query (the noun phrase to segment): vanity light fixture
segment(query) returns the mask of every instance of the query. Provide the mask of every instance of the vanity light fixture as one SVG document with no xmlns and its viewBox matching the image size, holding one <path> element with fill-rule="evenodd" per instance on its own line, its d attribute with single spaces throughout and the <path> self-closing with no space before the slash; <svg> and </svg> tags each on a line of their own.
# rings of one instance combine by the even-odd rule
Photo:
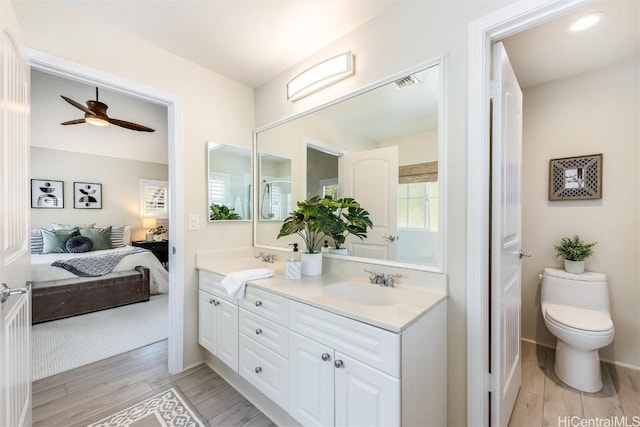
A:
<svg viewBox="0 0 640 427">
<path fill-rule="evenodd" d="M 604 13 L 602 12 L 594 12 L 583 16 L 573 22 L 569 28 L 570 32 L 576 32 L 584 30 L 591 27 L 597 23 L 602 17 Z"/>
<path fill-rule="evenodd" d="M 354 56 L 351 51 L 348 51 L 317 64 L 299 74 L 287 84 L 287 100 L 293 102 L 333 84 L 354 74 Z"/>
</svg>

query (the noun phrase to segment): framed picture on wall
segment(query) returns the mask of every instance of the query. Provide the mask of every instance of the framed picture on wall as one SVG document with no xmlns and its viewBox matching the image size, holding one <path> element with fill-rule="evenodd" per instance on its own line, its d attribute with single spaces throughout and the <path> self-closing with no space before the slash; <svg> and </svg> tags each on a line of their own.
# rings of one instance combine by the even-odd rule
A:
<svg viewBox="0 0 640 427">
<path fill-rule="evenodd" d="M 582 156 L 553 159 L 550 160 L 549 171 L 549 201 L 568 200 L 575 200 L 598 199 L 602 199 L 602 176 L 603 154 L 595 154 Z"/>
<path fill-rule="evenodd" d="M 74 208 L 79 209 L 102 209 L 102 185 L 98 183 L 74 182 Z"/>
<path fill-rule="evenodd" d="M 31 208 L 48 208 L 61 209 L 64 207 L 63 190 L 64 185 L 63 181 L 31 179 Z"/>
</svg>

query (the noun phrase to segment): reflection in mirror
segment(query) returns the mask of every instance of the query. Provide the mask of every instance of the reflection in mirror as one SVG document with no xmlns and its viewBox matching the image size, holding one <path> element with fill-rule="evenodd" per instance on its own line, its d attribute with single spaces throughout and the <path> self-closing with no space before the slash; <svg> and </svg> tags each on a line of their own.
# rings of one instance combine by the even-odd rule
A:
<svg viewBox="0 0 640 427">
<path fill-rule="evenodd" d="M 224 220 L 250 220 L 252 211 L 252 185 L 251 150 L 232 146 L 207 142 L 208 173 L 208 202 L 209 222 Z"/>
<path fill-rule="evenodd" d="M 287 158 L 265 153 L 260 153 L 259 176 L 260 176 L 259 183 L 259 218 L 261 221 L 266 220 L 283 221 L 287 216 L 292 210 L 291 167 L 291 160 Z"/>
<path fill-rule="evenodd" d="M 256 152 L 261 156 L 266 153 L 285 153 L 291 165 L 291 199 L 294 209 L 296 201 L 316 196 L 351 197 L 356 199 L 362 207 L 370 212 L 374 225 L 364 240 L 349 237 L 346 243 L 350 256 L 368 260 L 385 260 L 388 265 L 407 264 L 438 268 L 442 266 L 443 237 L 442 232 L 442 204 L 439 197 L 444 189 L 438 172 L 438 162 L 441 152 L 442 136 L 437 132 L 442 120 L 439 110 L 442 102 L 441 64 L 437 63 L 391 79 L 386 83 L 347 99 L 265 129 L 256 133 Z M 294 241 L 296 237 L 276 239 L 282 221 L 256 223 L 255 242 L 257 246 L 283 247 Z"/>
</svg>

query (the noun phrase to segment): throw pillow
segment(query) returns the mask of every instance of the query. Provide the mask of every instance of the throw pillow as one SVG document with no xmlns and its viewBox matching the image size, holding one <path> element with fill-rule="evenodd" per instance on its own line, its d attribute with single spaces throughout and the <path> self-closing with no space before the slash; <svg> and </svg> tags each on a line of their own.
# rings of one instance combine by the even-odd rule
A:
<svg viewBox="0 0 640 427">
<path fill-rule="evenodd" d="M 68 239 L 79 234 L 78 228 L 74 228 L 69 230 L 53 230 L 41 229 L 43 241 L 43 247 L 42 252 L 43 254 L 50 253 L 62 253 L 66 252 L 65 244 Z"/>
<path fill-rule="evenodd" d="M 80 224 L 70 224 L 52 223 L 50 227 L 54 230 L 68 229 L 79 228 L 77 229 L 85 228 L 94 228 L 96 223 Z"/>
<path fill-rule="evenodd" d="M 31 229 L 30 234 L 30 238 L 31 254 L 42 254 L 43 246 L 43 238 L 41 230 L 39 229 Z"/>
<path fill-rule="evenodd" d="M 85 236 L 79 235 L 70 238 L 66 241 L 65 245 L 67 252 L 72 253 L 82 253 L 87 252 L 91 250 L 93 246 L 92 240 Z"/>
<path fill-rule="evenodd" d="M 109 226 L 104 228 L 84 228 L 80 229 L 80 235 L 90 238 L 93 244 L 92 251 L 98 250 L 113 249 L 111 238 L 112 228 L 113 227 Z"/>
<path fill-rule="evenodd" d="M 126 238 L 125 236 L 128 226 L 112 226 L 111 239 L 112 247 L 115 248 L 119 247 L 123 247 L 129 243 L 125 240 Z"/>
</svg>

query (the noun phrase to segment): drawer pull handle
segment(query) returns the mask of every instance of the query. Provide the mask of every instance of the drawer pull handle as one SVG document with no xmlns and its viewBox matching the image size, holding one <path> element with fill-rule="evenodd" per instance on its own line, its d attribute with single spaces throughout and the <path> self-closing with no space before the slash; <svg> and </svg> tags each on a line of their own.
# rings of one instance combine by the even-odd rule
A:
<svg viewBox="0 0 640 427">
<path fill-rule="evenodd" d="M 214 306 L 218 306 L 220 303 L 219 301 L 215 300 L 213 300 L 213 304 Z"/>
<path fill-rule="evenodd" d="M 216 301 L 214 299 L 210 299 L 209 302 L 211 304 L 212 304 Z"/>
<path fill-rule="evenodd" d="M 262 302 L 258 300 L 258 301 L 255 302 L 255 306 L 257 307 L 261 307 L 262 306 Z"/>
<path fill-rule="evenodd" d="M 329 354 L 330 353 L 323 353 L 322 356 L 321 355 L 323 361 L 329 361 L 331 358 Z"/>
<path fill-rule="evenodd" d="M 262 372 L 262 368 L 260 367 L 256 367 L 255 370 L 256 373 L 259 374 Z"/>
<path fill-rule="evenodd" d="M 337 360 L 334 362 L 334 366 L 337 368 L 341 368 L 344 367 L 344 362 L 341 360 Z"/>
<path fill-rule="evenodd" d="M 258 335 L 262 334 L 262 330 L 261 328 L 257 328 L 255 331 L 256 335 Z"/>
</svg>

